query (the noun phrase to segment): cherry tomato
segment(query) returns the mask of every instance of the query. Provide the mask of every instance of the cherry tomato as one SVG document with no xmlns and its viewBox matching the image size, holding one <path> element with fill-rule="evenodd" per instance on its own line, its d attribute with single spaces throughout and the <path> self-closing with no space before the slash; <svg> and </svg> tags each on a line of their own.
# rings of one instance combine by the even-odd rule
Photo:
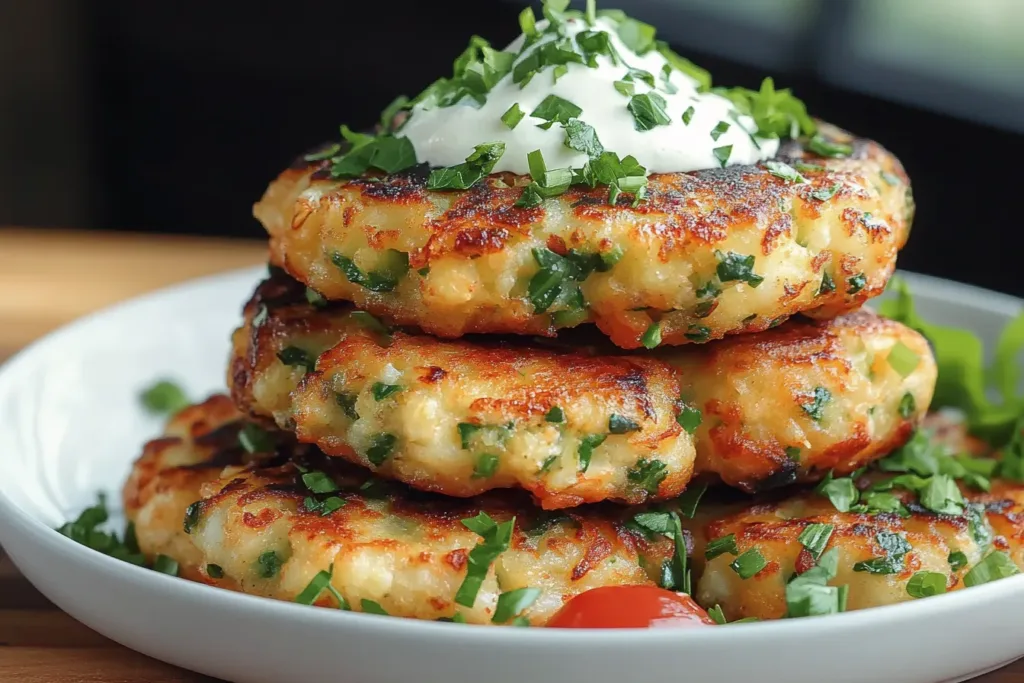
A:
<svg viewBox="0 0 1024 683">
<path fill-rule="evenodd" d="M 698 627 L 716 624 L 705 611 L 688 595 L 649 586 L 606 586 L 587 591 L 571 599 L 554 616 L 547 625 L 558 628 L 611 628 Z"/>
</svg>

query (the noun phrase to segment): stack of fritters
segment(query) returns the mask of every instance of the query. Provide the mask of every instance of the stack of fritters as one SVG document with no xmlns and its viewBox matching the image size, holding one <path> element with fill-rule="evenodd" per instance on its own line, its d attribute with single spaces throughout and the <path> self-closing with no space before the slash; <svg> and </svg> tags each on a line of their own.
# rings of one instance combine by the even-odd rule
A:
<svg viewBox="0 0 1024 683">
<path fill-rule="evenodd" d="M 427 191 L 425 169 L 332 181 L 325 162 L 300 161 L 272 184 L 254 211 L 270 234 L 271 272 L 245 307 L 227 373 L 232 398 L 215 397 L 174 417 L 165 438 L 149 443 L 124 492 L 142 551 L 173 556 L 188 578 L 269 597 L 411 617 L 489 623 L 518 615 L 496 613 L 501 594 L 529 587 L 541 593 L 520 617 L 541 626 L 569 597 L 605 585 L 653 584 L 686 589 L 686 554 L 692 555 L 693 593 L 705 607 L 720 603 L 727 618 L 785 615 L 785 580 L 813 563 L 796 539 L 812 521 L 834 524 L 830 547 L 841 548 L 844 566 L 877 556 L 876 530 L 913 534 L 914 568 L 947 572 L 950 553 L 963 551 L 969 564 L 981 556 L 965 515 L 938 517 L 911 507 L 909 517 L 840 513 L 821 495 L 784 488 L 852 473 L 900 446 L 912 436 L 929 406 L 937 372 L 928 344 L 918 333 L 858 307 L 883 291 L 908 234 L 913 206 L 907 179 L 898 161 L 882 148 L 823 125 L 824 138 L 853 148 L 848 158 L 821 158 L 790 140 L 779 159 L 801 173 L 800 183 L 765 164 L 650 177 L 647 201 L 608 206 L 606 189 L 574 188 L 532 209 L 514 206 L 528 178 L 495 173 L 466 191 Z M 903 573 L 860 573 L 848 581 L 850 609 L 905 599 L 909 570 Z M 739 490 L 729 501 L 693 507 L 705 485 L 724 484 Z M 766 562 L 750 578 L 731 564 L 755 543 Z M 709 541 L 731 535 L 736 548 L 704 553 Z M 1009 493 L 998 515 L 1018 507 Z"/>
</svg>

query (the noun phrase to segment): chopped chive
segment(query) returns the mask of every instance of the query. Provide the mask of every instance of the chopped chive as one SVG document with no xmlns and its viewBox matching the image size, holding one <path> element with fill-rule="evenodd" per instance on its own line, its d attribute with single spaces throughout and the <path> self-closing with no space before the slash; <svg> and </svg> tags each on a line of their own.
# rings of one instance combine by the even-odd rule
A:
<svg viewBox="0 0 1024 683">
<path fill-rule="evenodd" d="M 534 603 L 541 594 L 541 589 L 525 587 L 501 593 L 498 598 L 492 619 L 492 623 L 506 623 L 519 616 Z"/>
<path fill-rule="evenodd" d="M 834 525 L 821 523 L 813 523 L 806 526 L 798 538 L 799 542 L 805 547 L 816 561 L 824 551 L 831 536 L 834 530 Z"/>
<path fill-rule="evenodd" d="M 509 546 L 515 522 L 514 517 L 505 522 L 497 523 L 487 513 L 481 512 L 475 517 L 463 519 L 462 524 L 468 529 L 481 537 L 483 542 L 478 543 L 470 550 L 467 565 L 467 573 L 455 596 L 455 602 L 462 606 L 472 608 L 483 582 L 487 575 L 491 565 Z"/>
<path fill-rule="evenodd" d="M 245 451 L 251 454 L 260 453 L 273 453 L 276 445 L 270 433 L 254 423 L 246 422 L 238 432 L 238 441 Z"/>
<path fill-rule="evenodd" d="M 735 534 L 729 534 L 729 535 L 714 539 L 708 542 L 705 549 L 705 559 L 711 560 L 725 553 L 728 553 L 734 556 L 738 555 L 739 551 Z"/>
<path fill-rule="evenodd" d="M 682 120 L 685 125 L 689 125 L 695 113 L 695 109 L 693 106 L 689 106 L 682 115 Z"/>
<path fill-rule="evenodd" d="M 737 557 L 729 566 L 740 576 L 740 578 L 745 580 L 754 576 L 766 567 L 768 563 L 759 550 L 755 547 L 749 549 Z"/>
<path fill-rule="evenodd" d="M 396 393 L 404 388 L 400 385 L 396 385 L 379 382 L 375 382 L 372 386 L 372 394 L 375 400 L 379 402 Z"/>
<path fill-rule="evenodd" d="M 902 418 L 907 419 L 916 412 L 916 401 L 912 393 L 908 391 L 902 397 L 898 407 L 899 414 Z"/>
<path fill-rule="evenodd" d="M 177 384 L 168 380 L 161 380 L 148 387 L 140 396 L 140 400 L 147 411 L 157 415 L 168 415 L 176 413 L 189 405 L 190 401 L 182 388 Z"/>
<path fill-rule="evenodd" d="M 499 464 L 499 456 L 492 453 L 484 453 L 479 456 L 474 469 L 473 478 L 489 478 L 494 475 L 498 468 Z"/>
<path fill-rule="evenodd" d="M 911 597 L 918 598 L 923 598 L 945 593 L 947 588 L 947 579 L 946 575 L 938 572 L 926 571 L 918 571 L 911 578 L 907 585 L 907 592 Z"/>
<path fill-rule="evenodd" d="M 215 564 L 207 564 L 206 568 L 206 572 L 209 577 L 214 579 L 218 579 L 223 578 L 224 574 L 223 569 L 219 565 Z"/>
<path fill-rule="evenodd" d="M 392 453 L 397 443 L 397 437 L 389 433 L 380 433 L 373 436 L 370 441 L 370 445 L 366 453 L 367 458 L 372 465 L 376 466 L 380 466 Z"/>
<path fill-rule="evenodd" d="M 661 326 L 660 322 L 653 322 L 650 325 L 641 337 L 640 341 L 643 346 L 648 349 L 653 349 L 660 345 L 662 340 Z"/>
</svg>

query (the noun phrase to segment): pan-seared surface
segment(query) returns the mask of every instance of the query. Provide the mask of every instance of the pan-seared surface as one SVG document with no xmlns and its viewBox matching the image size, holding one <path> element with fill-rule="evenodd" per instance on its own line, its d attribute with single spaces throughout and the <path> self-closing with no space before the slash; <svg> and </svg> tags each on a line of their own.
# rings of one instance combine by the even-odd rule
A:
<svg viewBox="0 0 1024 683">
<path fill-rule="evenodd" d="M 909 231 L 913 209 L 908 180 L 898 160 L 876 143 L 856 139 L 832 126 L 821 127 L 827 138 L 853 144 L 850 158 L 822 158 L 788 141 L 778 155 L 800 175 L 772 174 L 766 164 L 651 176 L 648 200 L 633 208 L 624 196 L 615 207 L 607 205 L 607 188 L 575 188 L 532 209 L 514 206 L 529 178 L 497 173 L 467 191 L 426 191 L 424 168 L 390 176 L 331 181 L 324 162 L 295 165 L 273 182 L 253 211 L 271 235 L 271 261 L 330 299 L 348 300 L 392 323 L 417 326 L 442 338 L 477 332 L 547 335 L 589 319 L 622 348 L 639 348 L 643 334 L 658 323 L 663 344 L 674 345 L 717 339 L 729 334 L 761 331 L 798 312 L 825 319 L 854 308 L 882 292 Z M 545 284 L 562 292 L 550 302 L 537 295 Z"/>
<path fill-rule="evenodd" d="M 346 305 L 321 311 L 306 303 L 301 286 L 283 275 L 264 282 L 246 308 L 246 325 L 236 332 L 229 381 L 236 404 L 256 416 L 275 419 L 279 427 L 294 430 L 299 440 L 420 489 L 463 497 L 498 488 L 524 488 L 545 508 L 559 508 L 610 499 L 632 503 L 675 497 L 691 479 L 694 457 L 693 438 L 678 423 L 680 386 L 674 370 L 651 358 L 594 355 L 568 350 L 489 341 L 440 341 L 423 334 L 383 333 Z M 309 363 L 286 365 L 290 349 L 300 349 Z"/>
<path fill-rule="evenodd" d="M 816 481 L 830 469 L 844 475 L 872 462 L 906 442 L 925 413 L 934 392 L 937 371 L 930 347 L 921 335 L 901 324 L 862 310 L 825 322 L 799 318 L 757 335 L 736 336 L 699 348 L 661 350 L 657 354 L 682 370 L 685 398 L 702 411 L 703 419 L 697 433 L 697 473 L 715 473 L 726 483 L 751 492 L 803 481 Z"/>
<path fill-rule="evenodd" d="M 922 432 L 907 449 L 918 455 L 900 463 L 900 453 L 880 462 L 855 479 L 860 501 L 849 512 L 841 512 L 825 493 L 807 491 L 783 498 L 781 493 L 756 500 L 709 503 L 701 507 L 695 519 L 683 520 L 694 542 L 692 563 L 699 577 L 695 598 L 707 608 L 719 603 L 730 620 L 749 617 L 777 619 L 787 614 L 787 584 L 817 564 L 810 527 L 816 524 L 818 535 L 829 527 L 816 553 L 834 553 L 835 574 L 828 582 L 831 587 L 847 586 L 846 609 L 851 610 L 897 603 L 921 597 L 920 588 L 911 584 L 920 572 L 933 572 L 944 576 L 946 592 L 968 587 L 967 575 L 992 553 L 1005 553 L 1017 568 L 1024 571 L 1024 483 L 999 478 L 972 480 L 955 464 L 967 457 L 984 458 L 990 449 L 967 434 L 964 421 L 946 413 L 929 414 Z M 764 568 L 745 579 L 731 566 L 740 554 L 756 550 L 764 559 Z M 908 468 L 933 467 L 948 474 L 956 490 L 948 494 L 939 482 L 929 485 L 918 478 L 925 470 L 905 475 Z M 735 544 L 730 550 L 717 554 L 731 536 Z M 991 473 L 995 461 L 975 459 L 976 466 L 987 461 Z M 942 502 L 947 496 L 955 502 L 950 509 Z M 916 493 L 905 487 L 923 485 Z M 899 484 L 900 478 L 909 478 L 910 483 Z M 923 442 L 933 444 L 922 451 Z"/>
<path fill-rule="evenodd" d="M 529 490 L 545 507 L 561 507 L 610 498 L 639 503 L 647 497 L 638 468 L 642 461 L 664 463 L 666 476 L 657 489 L 662 498 L 678 494 L 690 477 L 691 439 L 696 438 L 697 471 L 750 491 L 821 478 L 830 468 L 841 475 L 865 465 L 906 441 L 929 404 L 935 380 L 935 364 L 924 338 L 903 326 L 862 311 L 823 323 L 797 319 L 761 334 L 740 336 L 705 346 L 660 350 L 639 360 L 591 337 L 563 338 L 548 344 L 456 342 L 396 332 L 389 341 L 346 305 L 315 309 L 305 301 L 302 288 L 279 273 L 261 286 L 246 308 L 246 324 L 236 332 L 229 381 L 236 404 L 254 417 L 269 419 L 332 454 L 369 466 L 369 439 L 380 433 L 395 434 L 395 445 L 377 469 L 383 475 L 451 495 L 470 495 L 489 488 L 516 486 Z M 290 347 L 304 350 L 316 372 L 282 363 L 281 354 Z M 591 434 L 608 438 L 592 448 L 589 469 L 580 473 L 580 443 Z M 608 434 L 612 414 L 636 421 L 639 432 Z M 482 455 L 498 456 L 491 478 L 476 475 Z M 894 368 L 888 356 L 898 348 L 917 365 Z M 373 387 L 377 381 L 401 387 L 377 401 Z M 464 449 L 459 424 L 490 427 L 471 431 Z M 547 422 L 547 413 L 557 405 L 565 422 Z"/>
<path fill-rule="evenodd" d="M 539 511 L 523 496 L 490 494 L 468 501 L 421 493 L 383 481 L 336 458 L 328 458 L 309 447 L 297 445 L 282 434 L 264 434 L 273 444 L 266 453 L 251 455 L 238 445 L 242 421 L 226 397 L 215 397 L 174 417 L 167 437 L 149 443 L 124 490 L 126 515 L 134 522 L 140 548 L 149 559 L 163 553 L 179 561 L 181 576 L 216 586 L 282 600 L 295 600 L 321 571 L 331 570 L 330 584 L 351 610 L 368 611 L 378 605 L 390 615 L 425 619 L 454 618 L 457 612 L 467 623 L 491 624 L 499 594 L 521 588 L 540 588 L 541 594 L 525 614 L 532 625 L 543 625 L 566 600 L 587 589 L 610 585 L 653 585 L 642 566 L 657 568 L 671 555 L 674 545 L 667 537 L 650 538 L 626 527 L 632 513 L 626 508 L 591 506 L 556 514 Z M 470 553 L 482 540 L 461 522 L 484 512 L 499 524 L 515 519 L 508 549 L 500 552 L 485 574 L 472 607 L 456 606 L 455 597 L 473 563 Z M 325 588 L 314 604 L 337 608 L 338 600 Z"/>
</svg>

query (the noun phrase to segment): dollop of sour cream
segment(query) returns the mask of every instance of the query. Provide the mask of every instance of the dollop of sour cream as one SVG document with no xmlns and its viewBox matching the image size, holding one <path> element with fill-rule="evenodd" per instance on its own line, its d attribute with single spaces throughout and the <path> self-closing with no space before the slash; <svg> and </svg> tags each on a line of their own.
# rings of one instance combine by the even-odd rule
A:
<svg viewBox="0 0 1024 683">
<path fill-rule="evenodd" d="M 757 127 L 752 117 L 741 115 L 730 100 L 710 92 L 698 92 L 698 82 L 675 68 L 664 72 L 667 59 L 655 50 L 639 56 L 617 36 L 617 24 L 609 18 L 598 18 L 594 27 L 581 19 L 568 19 L 565 34 L 571 38 L 584 30 L 605 31 L 622 61 L 598 54 L 596 68 L 580 63 L 567 63 L 568 70 L 555 80 L 552 66 L 540 71 L 522 87 L 514 82 L 511 71 L 494 86 L 480 107 L 469 97 L 447 108 L 424 102 L 415 106 L 400 133 L 413 143 L 418 160 L 440 168 L 460 164 L 482 143 L 503 142 L 506 149 L 492 172 L 529 173 L 527 154 L 540 149 L 548 168 L 582 167 L 588 155 L 565 146 L 565 133 L 560 124 L 541 129 L 544 119 L 529 116 L 542 101 L 552 94 L 571 102 L 582 110 L 577 118 L 593 127 L 604 148 L 624 157 L 631 154 L 650 173 L 684 172 L 740 164 L 749 164 L 774 157 L 779 147 L 778 139 L 756 137 Z M 654 92 L 664 99 L 669 123 L 638 131 L 633 114 L 628 108 L 631 97 L 618 92 L 614 83 L 624 80 L 630 68 L 648 71 L 655 79 L 654 89 L 640 79 L 631 80 L 636 95 Z M 526 115 L 512 130 L 502 120 L 502 115 L 516 104 Z M 516 64 L 546 42 L 561 39 L 547 34 L 517 57 Z M 518 54 L 527 39 L 522 34 L 504 50 Z M 548 22 L 537 22 L 537 29 L 543 32 Z"/>
</svg>

